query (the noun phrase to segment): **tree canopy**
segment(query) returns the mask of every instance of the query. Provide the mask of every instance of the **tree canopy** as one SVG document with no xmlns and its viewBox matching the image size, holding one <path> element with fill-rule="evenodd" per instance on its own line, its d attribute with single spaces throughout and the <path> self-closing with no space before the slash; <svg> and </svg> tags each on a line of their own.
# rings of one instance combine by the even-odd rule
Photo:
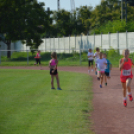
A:
<svg viewBox="0 0 134 134">
<path fill-rule="evenodd" d="M 128 9 L 127 13 L 127 17 L 128 23 L 124 22 L 126 21 L 124 20 L 121 21 L 121 4 L 120 0 L 101 0 L 101 3 L 94 8 L 91 6 L 81 6 L 77 8 L 76 9 L 73 13 L 64 9 L 63 9 L 56 11 L 46 11 L 45 8 L 45 3 L 38 3 L 37 0 L 0 0 L 0 40 L 4 41 L 7 45 L 9 51 L 10 49 L 11 42 L 19 40 L 26 41 L 26 44 L 32 48 L 32 49 L 37 48 L 42 42 L 42 38 L 69 36 L 72 35 L 79 35 L 82 33 L 86 35 L 87 34 L 99 33 L 104 32 L 102 33 L 111 32 L 118 32 L 116 31 L 122 32 L 127 30 L 129 31 L 133 31 L 134 29 L 134 9 L 133 2 L 128 0 L 127 9 Z M 7 56 L 10 57 L 10 54 Z"/>
</svg>

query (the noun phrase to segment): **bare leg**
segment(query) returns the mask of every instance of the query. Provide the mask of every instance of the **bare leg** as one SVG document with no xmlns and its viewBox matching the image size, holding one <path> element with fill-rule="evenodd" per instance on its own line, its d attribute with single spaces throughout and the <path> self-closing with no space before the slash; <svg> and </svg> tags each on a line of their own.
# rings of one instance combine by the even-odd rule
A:
<svg viewBox="0 0 134 134">
<path fill-rule="evenodd" d="M 128 78 L 126 82 L 126 88 L 127 88 L 129 93 L 131 93 L 131 87 L 130 89 L 132 79 L 130 78 Z"/>
<path fill-rule="evenodd" d="M 104 75 L 105 83 L 107 83 L 107 77 L 108 76 Z"/>
<path fill-rule="evenodd" d="M 103 84 L 103 80 L 104 74 L 101 74 L 101 79 L 100 84 L 102 85 Z"/>
<path fill-rule="evenodd" d="M 90 70 L 90 66 L 88 66 L 88 72 Z"/>
<path fill-rule="evenodd" d="M 57 83 L 57 87 L 60 88 L 60 86 L 58 74 L 56 76 Z"/>
<path fill-rule="evenodd" d="M 51 75 L 51 88 L 54 88 L 54 77 L 55 76 Z"/>
<path fill-rule="evenodd" d="M 91 69 L 93 70 L 93 65 L 91 65 Z"/>
<path fill-rule="evenodd" d="M 122 85 L 123 97 L 126 97 L 126 83 L 122 83 Z"/>
<path fill-rule="evenodd" d="M 100 78 L 101 76 L 101 74 L 98 70 L 97 75 L 97 77 Z"/>
</svg>

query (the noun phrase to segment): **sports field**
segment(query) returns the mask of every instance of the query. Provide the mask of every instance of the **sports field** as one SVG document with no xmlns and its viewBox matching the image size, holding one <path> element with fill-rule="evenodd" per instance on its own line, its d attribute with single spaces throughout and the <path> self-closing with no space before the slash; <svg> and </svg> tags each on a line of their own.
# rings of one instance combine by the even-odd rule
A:
<svg viewBox="0 0 134 134">
<path fill-rule="evenodd" d="M 93 109 L 92 104 L 92 100 L 93 94 L 91 90 L 92 88 L 92 78 L 88 76 L 90 75 L 79 73 L 65 72 L 59 71 L 60 80 L 62 91 L 55 90 L 51 90 L 50 83 L 50 78 L 49 71 L 41 70 L 20 70 L 0 69 L 0 134 L 94 134 L 90 129 L 92 122 L 89 118 L 92 110 Z M 55 80 L 55 88 L 56 86 L 56 82 Z"/>
</svg>

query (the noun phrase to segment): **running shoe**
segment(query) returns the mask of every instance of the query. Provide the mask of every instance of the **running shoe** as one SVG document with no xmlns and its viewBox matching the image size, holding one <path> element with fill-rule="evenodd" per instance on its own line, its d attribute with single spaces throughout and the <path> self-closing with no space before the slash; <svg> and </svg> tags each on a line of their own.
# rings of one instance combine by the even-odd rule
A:
<svg viewBox="0 0 134 134">
<path fill-rule="evenodd" d="M 57 88 L 57 90 L 63 90 L 61 88 Z"/>
<path fill-rule="evenodd" d="M 107 86 L 107 83 L 104 84 Z"/>
<path fill-rule="evenodd" d="M 100 88 L 102 88 L 102 85 L 100 85 Z"/>
<path fill-rule="evenodd" d="M 54 89 L 56 88 L 52 88 L 50 89 Z"/>
<path fill-rule="evenodd" d="M 97 76 L 97 80 L 100 80 L 99 76 L 98 78 Z"/>
<path fill-rule="evenodd" d="M 132 95 L 127 95 L 129 96 L 129 100 L 132 101 L 133 101 L 133 99 Z"/>
<path fill-rule="evenodd" d="M 124 100 L 124 103 L 123 103 L 125 107 L 127 106 L 127 102 L 128 101 Z"/>
</svg>

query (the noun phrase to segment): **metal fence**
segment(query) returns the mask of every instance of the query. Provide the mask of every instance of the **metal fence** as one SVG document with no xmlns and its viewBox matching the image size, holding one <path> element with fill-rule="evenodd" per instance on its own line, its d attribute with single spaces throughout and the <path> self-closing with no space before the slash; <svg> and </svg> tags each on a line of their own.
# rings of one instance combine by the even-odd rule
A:
<svg viewBox="0 0 134 134">
<path fill-rule="evenodd" d="M 44 52 L 50 52 L 55 51 L 59 53 L 71 53 L 74 51 L 78 52 L 86 50 L 89 48 L 95 49 L 93 48 L 98 47 L 99 47 L 103 49 L 108 49 L 112 48 L 117 49 L 123 49 L 127 48 L 131 50 L 132 52 L 134 49 L 134 32 L 128 32 L 126 31 L 125 33 L 121 33 L 117 32 L 118 33 L 112 33 L 96 35 L 83 35 L 70 37 L 52 38 L 47 38 L 43 39 L 43 43 L 38 47 L 38 49 Z M 26 46 L 26 44 L 22 44 L 21 41 L 17 41 L 19 42 L 12 43 L 11 48 L 12 50 L 19 51 L 25 51 L 29 50 L 30 52 L 30 47 Z M 0 49 L 3 50 L 7 50 L 7 45 L 1 42 L 0 43 L 1 47 Z M 2 52 L 2 55 L 6 55 L 6 53 Z"/>
</svg>

